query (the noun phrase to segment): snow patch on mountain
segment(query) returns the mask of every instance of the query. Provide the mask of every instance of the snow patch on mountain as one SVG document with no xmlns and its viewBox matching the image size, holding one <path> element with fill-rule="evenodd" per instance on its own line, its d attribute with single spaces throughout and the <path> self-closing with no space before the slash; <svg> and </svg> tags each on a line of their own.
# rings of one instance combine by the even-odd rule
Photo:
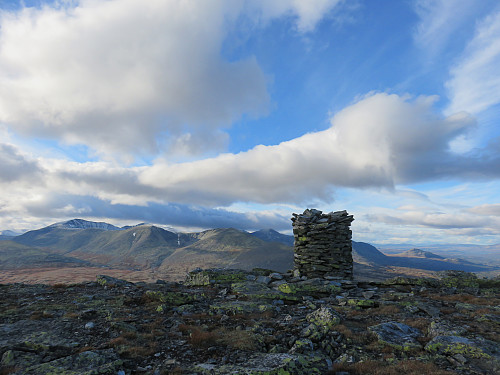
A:
<svg viewBox="0 0 500 375">
<path fill-rule="evenodd" d="M 50 226 L 53 227 L 69 229 L 90 229 L 113 230 L 123 230 L 111 224 L 103 222 L 97 222 L 89 221 L 81 219 L 73 219 L 68 221 L 56 223 Z"/>
</svg>

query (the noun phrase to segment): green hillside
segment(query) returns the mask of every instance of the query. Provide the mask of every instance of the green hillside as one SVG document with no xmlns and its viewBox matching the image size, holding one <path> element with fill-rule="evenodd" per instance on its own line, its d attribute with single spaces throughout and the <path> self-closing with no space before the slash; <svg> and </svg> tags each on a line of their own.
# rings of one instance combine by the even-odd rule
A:
<svg viewBox="0 0 500 375">
<path fill-rule="evenodd" d="M 180 269 L 187 270 L 198 267 L 208 268 L 212 267 L 225 268 L 235 268 L 250 269 L 258 267 L 282 271 L 293 268 L 293 248 L 283 244 L 266 242 L 246 232 L 231 228 L 207 230 L 193 236 L 198 240 L 190 245 L 178 249 L 170 256 L 163 261 L 160 270 L 176 272 Z"/>
<path fill-rule="evenodd" d="M 47 250 L 27 246 L 11 241 L 0 241 L 0 269 L 4 270 L 26 268 L 55 267 L 90 266 L 89 262 L 71 257 L 56 254 Z"/>
<path fill-rule="evenodd" d="M 72 255 L 81 258 L 94 260 L 101 263 L 140 267 L 156 267 L 178 247 L 177 243 L 178 235 L 154 226 L 143 225 L 125 230 L 117 231 L 104 231 L 95 236 L 82 246 L 71 252 Z"/>
</svg>

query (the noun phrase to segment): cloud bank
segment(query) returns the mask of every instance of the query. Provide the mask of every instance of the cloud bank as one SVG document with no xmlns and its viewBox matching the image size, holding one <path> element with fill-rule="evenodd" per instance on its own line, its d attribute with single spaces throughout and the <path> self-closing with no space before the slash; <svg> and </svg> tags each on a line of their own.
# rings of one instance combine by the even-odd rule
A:
<svg viewBox="0 0 500 375">
<path fill-rule="evenodd" d="M 233 61 L 228 61 L 221 56 L 221 49 L 228 32 L 247 8 L 257 9 L 260 16 L 269 20 L 285 16 L 293 17 L 299 31 L 310 31 L 323 16 L 339 2 L 334 0 L 260 2 L 249 2 L 241 0 L 190 1 L 172 0 L 151 0 L 143 3 L 133 0 L 82 0 L 75 2 L 56 2 L 54 6 L 24 8 L 16 12 L 0 11 L 0 120 L 22 135 L 55 139 L 70 144 L 83 144 L 102 155 L 153 155 L 162 152 L 189 155 L 224 149 L 227 137 L 222 131 L 243 115 L 260 116 L 268 112 L 269 100 L 266 76 L 253 55 Z"/>
<path fill-rule="evenodd" d="M 296 139 L 273 146 L 258 146 L 250 151 L 237 154 L 226 154 L 213 158 L 188 163 L 174 164 L 160 161 L 139 173 L 139 181 L 145 185 L 154 186 L 176 201 L 181 201 L 186 197 L 201 204 L 214 204 L 227 205 L 235 201 L 257 202 L 262 203 L 287 202 L 301 203 L 312 197 L 328 201 L 334 186 L 363 188 L 372 187 L 393 188 L 395 184 L 419 182 L 437 178 L 458 177 L 469 173 L 500 174 L 487 168 L 498 165 L 498 158 L 480 165 L 478 158 L 467 159 L 449 151 L 449 142 L 475 125 L 474 119 L 462 112 L 446 118 L 434 112 L 431 106 L 436 98 L 430 97 L 409 98 L 380 93 L 369 96 L 337 113 L 331 120 L 332 126 L 325 131 L 307 134 Z"/>
<path fill-rule="evenodd" d="M 21 207 L 31 215 L 72 213 L 94 216 L 104 214 L 99 205 L 118 218 L 124 212 L 160 212 L 162 206 L 167 213 L 176 205 L 191 207 L 197 206 L 206 217 L 223 211 L 207 211 L 211 207 L 227 207 L 238 202 L 303 204 L 313 200 L 332 201 L 334 188 L 340 187 L 393 189 L 395 185 L 422 182 L 439 178 L 500 178 L 500 160 L 496 149 L 487 149 L 475 154 L 455 154 L 449 150 L 449 143 L 476 124 L 465 112 L 444 118 L 433 110 L 434 97 L 402 97 L 394 94 L 378 93 L 369 95 L 334 115 L 329 129 L 313 133 L 273 146 L 258 146 L 246 152 L 222 155 L 197 161 L 173 164 L 161 159 L 151 166 L 126 168 L 109 162 L 80 163 L 51 159 L 30 160 L 13 147 L 4 145 L 0 148 L 6 177 L 3 182 L 11 186 L 10 193 L 1 198 L 3 207 L 10 213 Z M 28 175 L 43 174 L 44 185 L 20 186 L 17 181 Z M 56 195 L 71 197 L 81 197 L 76 205 L 67 199 L 54 199 Z M 167 216 L 155 216 L 165 220 Z M 52 205 L 56 211 L 49 211 Z"/>
</svg>

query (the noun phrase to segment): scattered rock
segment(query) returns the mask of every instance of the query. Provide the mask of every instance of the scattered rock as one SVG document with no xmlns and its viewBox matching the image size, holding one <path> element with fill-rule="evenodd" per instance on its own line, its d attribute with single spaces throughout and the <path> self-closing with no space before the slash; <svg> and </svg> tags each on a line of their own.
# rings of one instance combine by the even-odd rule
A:
<svg viewBox="0 0 500 375">
<path fill-rule="evenodd" d="M 455 371 L 458 375 L 499 373 L 500 365 L 498 330 L 498 307 L 500 300 L 498 281 L 478 282 L 478 290 L 471 290 L 470 286 L 450 286 L 438 280 L 418 279 L 396 279 L 386 283 L 365 283 L 327 278 L 296 278 L 292 272 L 280 274 L 267 271 L 211 270 L 193 270 L 187 277 L 187 283 L 132 283 L 101 275 L 98 279 L 102 281 L 55 288 L 42 285 L 0 285 L 0 373 L 17 374 L 114 374 L 255 374 L 270 375 L 323 374 L 339 372 L 356 374 L 357 361 L 370 361 L 395 373 L 400 364 L 412 360 L 415 367 L 433 364 L 435 373 L 441 370 Z M 444 292 L 448 288 L 456 288 L 454 294 L 449 295 Z M 422 374 L 434 371 L 423 369 Z M 418 293 L 424 285 L 425 293 Z"/>
</svg>

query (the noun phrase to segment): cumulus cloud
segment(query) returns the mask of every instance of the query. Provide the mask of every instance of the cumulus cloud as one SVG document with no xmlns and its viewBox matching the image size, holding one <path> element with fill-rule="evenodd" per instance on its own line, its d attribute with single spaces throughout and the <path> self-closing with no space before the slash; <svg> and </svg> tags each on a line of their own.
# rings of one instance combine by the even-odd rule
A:
<svg viewBox="0 0 500 375">
<path fill-rule="evenodd" d="M 247 201 L 264 203 L 279 202 L 303 202 L 313 197 L 329 201 L 333 187 L 383 187 L 392 188 L 395 184 L 422 181 L 433 178 L 459 175 L 464 172 L 461 166 L 462 160 L 448 149 L 449 142 L 475 124 L 474 120 L 464 113 L 445 118 L 432 111 L 433 97 L 420 97 L 415 99 L 379 93 L 367 97 L 337 113 L 331 120 L 332 126 L 327 130 L 310 134 L 273 146 L 258 146 L 248 152 L 221 155 L 217 157 L 188 163 L 172 164 L 160 161 L 151 167 L 139 171 L 139 182 L 160 189 L 175 201 L 182 201 L 187 198 L 201 204 L 217 204 L 226 205 L 236 201 Z"/>
<path fill-rule="evenodd" d="M 0 184 L 24 181 L 32 182 L 40 178 L 42 170 L 39 164 L 35 160 L 31 160 L 25 156 L 14 146 L 6 144 L 0 144 Z"/>
<path fill-rule="evenodd" d="M 125 167 L 109 162 L 91 162 L 81 163 L 64 160 L 42 158 L 34 159 L 21 155 L 14 147 L 6 146 L 0 149 L 1 167 L 9 178 L 10 187 L 0 199 L 1 214 L 34 217 L 69 217 L 73 216 L 117 218 L 177 225 L 205 226 L 209 221 L 235 226 L 236 221 L 241 221 L 240 228 L 288 227 L 288 218 L 261 213 L 237 214 L 227 209 L 215 209 L 209 207 L 228 207 L 237 202 L 303 204 L 316 200 L 327 202 L 333 199 L 332 190 L 339 187 L 392 189 L 399 184 L 418 182 L 440 178 L 469 178 L 500 177 L 500 161 L 498 153 L 456 154 L 449 150 L 448 143 L 475 124 L 472 118 L 463 114 L 444 118 L 432 109 L 435 97 L 412 98 L 379 93 L 369 95 L 334 115 L 329 129 L 313 133 L 273 146 L 258 146 L 246 152 L 227 154 L 192 162 L 172 163 L 159 159 L 151 166 Z M 476 228 L 492 221 L 476 216 L 472 222 L 465 216 L 411 213 L 403 215 L 376 217 L 379 222 L 447 228 Z M 18 184 L 26 175 L 43 172 L 43 184 Z M 393 191 L 401 197 L 429 201 L 428 196 L 407 190 L 397 190 Z"/>
<path fill-rule="evenodd" d="M 163 146 L 186 155 L 225 147 L 225 138 L 220 131 L 244 114 L 259 116 L 267 112 L 269 100 L 265 75 L 253 55 L 235 61 L 227 61 L 221 55 L 221 46 L 240 13 L 251 7 L 260 9 L 269 18 L 291 15 L 295 17 L 299 30 L 312 30 L 321 17 L 339 1 L 318 0 L 305 3 L 298 1 L 259 2 L 254 4 L 243 0 L 218 0 L 210 1 L 152 0 L 145 2 L 133 0 L 83 0 L 74 2 L 58 2 L 40 7 L 0 12 L 0 120 L 24 135 L 57 139 L 72 144 L 84 144 L 102 154 L 122 153 L 126 155 L 158 153 Z M 198 147 L 202 138 L 204 148 Z"/>
<path fill-rule="evenodd" d="M 225 17 L 230 15 L 235 7 L 229 2 L 158 1 L 138 2 L 134 0 L 109 1 L 83 0 L 74 7 L 58 7 L 26 8 L 16 13 L 2 13 L 0 39 L 0 120 L 9 124 L 17 130 L 30 135 L 58 138 L 70 143 L 82 143 L 102 152 L 117 151 L 128 153 L 157 151 L 156 136 L 163 132 L 173 135 L 195 132 L 197 128 L 213 129 L 228 125 L 244 113 L 259 115 L 265 112 L 268 100 L 265 77 L 256 60 L 250 56 L 246 59 L 232 62 L 225 61 L 219 54 L 225 33 Z"/>
<path fill-rule="evenodd" d="M 498 6 L 496 11 L 484 18 L 477 26 L 475 34 L 456 64 L 450 70 L 450 79 L 446 84 L 449 94 L 450 102 L 447 112 L 452 113 L 464 110 L 474 114 L 484 111 L 500 102 L 500 77 L 497 70 L 500 65 L 500 10 Z"/>
<path fill-rule="evenodd" d="M 162 204 L 158 203 L 151 203 L 146 205 L 122 204 L 113 204 L 108 201 L 91 196 L 81 196 L 77 195 L 48 193 L 42 199 L 27 201 L 24 205 L 25 212 L 32 217 L 59 219 L 79 217 L 86 218 L 106 218 L 110 220 L 144 222 L 181 227 L 208 228 L 227 227 L 233 227 L 244 230 L 253 230 L 272 227 L 278 230 L 289 229 L 289 218 L 278 214 L 254 212 L 240 213 L 223 209 L 207 208 L 188 205 L 169 203 Z"/>
<path fill-rule="evenodd" d="M 216 157 L 191 162 L 173 163 L 160 159 L 152 166 L 136 167 L 124 167 L 108 162 L 92 162 L 82 163 L 40 158 L 37 162 L 44 171 L 44 180 L 48 187 L 62 194 L 93 196 L 114 204 L 129 204 L 145 206 L 152 202 L 160 204 L 168 202 L 209 206 L 229 206 L 236 202 L 271 203 L 309 203 L 314 200 L 331 201 L 333 188 L 342 187 L 365 188 L 371 187 L 392 189 L 397 184 L 425 181 L 431 179 L 451 177 L 499 177 L 499 158 L 486 153 L 477 155 L 458 155 L 449 151 L 448 143 L 475 123 L 469 116 L 461 115 L 444 118 L 432 110 L 433 98 L 426 97 L 412 98 L 379 93 L 367 97 L 337 113 L 331 120 L 332 126 L 324 131 L 313 133 L 273 146 L 258 146 L 248 151 L 235 154 L 223 154 Z"/>
</svg>

